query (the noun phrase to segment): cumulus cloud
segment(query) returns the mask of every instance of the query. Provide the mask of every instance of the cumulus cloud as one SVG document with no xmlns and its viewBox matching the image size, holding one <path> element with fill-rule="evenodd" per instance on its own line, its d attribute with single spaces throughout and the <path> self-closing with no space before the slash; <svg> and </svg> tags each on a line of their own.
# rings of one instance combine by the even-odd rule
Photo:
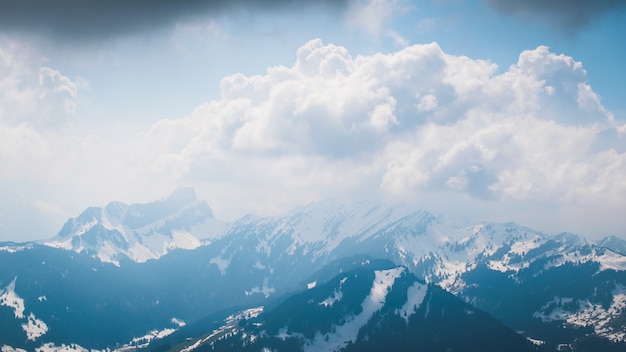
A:
<svg viewBox="0 0 626 352">
<path fill-rule="evenodd" d="M 580 0 L 486 0 L 487 4 L 499 11 L 506 14 L 511 14 L 527 20 L 546 19 L 555 24 L 567 30 L 577 29 L 586 25 L 593 19 L 611 11 L 623 9 L 626 4 L 626 0 L 598 0 L 594 1 Z"/>
<path fill-rule="evenodd" d="M 303 9 L 313 6 L 322 6 L 340 12 L 349 0 L 209 0 L 191 0 L 181 1 L 159 0 L 92 0 L 88 1 L 76 0 L 1 0 L 0 5 L 0 30 L 40 35 L 65 42 L 85 42 L 113 38 L 143 31 L 166 28 L 180 22 L 204 16 L 215 16 L 228 12 L 247 10 L 261 11 L 263 10 L 272 11 L 284 9 L 304 14 Z"/>
<path fill-rule="evenodd" d="M 199 105 L 187 117 L 159 121 L 133 139 L 122 143 L 107 142 L 88 136 L 66 136 L 16 121 L 0 124 L 0 161 L 9 167 L 1 168 L 0 181 L 21 178 L 50 184 L 82 195 L 89 194 L 104 202 L 113 199 L 153 199 L 155 190 L 169 190 L 180 184 L 194 185 L 210 202 L 218 214 L 234 216 L 247 212 L 267 214 L 317 199 L 377 197 L 418 201 L 424 208 L 439 211 L 471 204 L 460 211 L 488 219 L 496 211 L 504 212 L 505 220 L 529 221 L 515 211 L 541 208 L 542 223 L 528 223 L 539 227 L 553 222 L 557 230 L 614 232 L 625 227 L 623 217 L 589 221 L 588 228 L 569 228 L 567 219 L 586 211 L 613 215 L 626 208 L 626 145 L 623 126 L 617 124 L 587 82 L 584 66 L 570 57 L 541 46 L 521 53 L 517 62 L 501 73 L 493 62 L 446 54 L 436 43 L 414 45 L 389 54 L 353 55 L 345 48 L 314 39 L 297 49 L 293 65 L 269 67 L 264 74 L 249 76 L 237 73 L 221 80 L 221 98 Z M 43 84 L 39 82 L 41 67 L 35 65 L 18 91 L 35 91 L 27 96 L 34 102 L 41 98 L 42 85 L 47 97 L 58 93 L 63 99 L 55 100 L 67 113 L 73 107 L 64 100 L 73 98 L 72 82 L 52 69 L 43 71 Z M 65 211 L 49 199 L 37 198 L 40 209 Z"/>
<path fill-rule="evenodd" d="M 44 65 L 45 59 L 30 48 L 18 42 L 0 37 L 0 123 L 12 125 L 27 123 L 32 127 L 51 127 L 64 125 L 75 112 L 78 95 L 78 87 L 73 81 L 58 71 Z"/>
<path fill-rule="evenodd" d="M 444 53 L 436 43 L 408 47 L 395 53 L 354 57 L 344 48 L 314 40 L 298 49 L 294 66 L 270 67 L 264 75 L 250 77 L 239 74 L 227 77 L 222 82 L 222 98 L 200 106 L 187 119 L 158 122 L 145 136 L 151 145 L 164 140 L 172 141 L 170 151 L 175 167 L 195 179 L 238 179 L 243 184 L 250 182 L 276 198 L 288 196 L 293 203 L 300 193 L 303 198 L 333 196 L 347 190 L 403 197 L 430 192 L 439 192 L 497 203 L 507 201 L 552 204 L 585 204 L 606 202 L 612 206 L 624 206 L 622 199 L 626 196 L 626 154 L 609 145 L 599 149 L 596 142 L 603 131 L 612 130 L 617 134 L 624 127 L 617 126 L 587 82 L 584 67 L 569 56 L 554 53 L 544 46 L 522 52 L 517 63 L 501 74 L 493 63 Z M 198 167 L 197 162 L 216 167 Z"/>
</svg>

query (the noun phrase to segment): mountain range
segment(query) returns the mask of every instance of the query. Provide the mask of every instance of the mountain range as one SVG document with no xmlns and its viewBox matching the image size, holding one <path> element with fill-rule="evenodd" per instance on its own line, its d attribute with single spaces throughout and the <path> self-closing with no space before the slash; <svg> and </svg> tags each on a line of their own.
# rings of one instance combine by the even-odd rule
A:
<svg viewBox="0 0 626 352">
<path fill-rule="evenodd" d="M 526 350 L 538 348 L 545 351 L 626 350 L 626 242 L 614 236 L 595 242 L 573 234 L 548 235 L 514 223 L 471 223 L 458 225 L 423 210 L 404 205 L 391 207 L 372 202 L 361 202 L 348 205 L 329 200 L 298 207 L 281 216 L 265 217 L 247 215 L 231 223 L 216 220 L 207 202 L 198 200 L 193 189 L 185 188 L 158 202 L 128 205 L 115 201 L 102 208 L 94 207 L 67 221 L 56 237 L 32 243 L 5 243 L 0 245 L 0 347 L 5 349 L 50 350 L 173 348 L 186 341 L 196 342 L 216 334 L 194 348 L 219 348 L 223 350 L 278 348 L 341 350 L 362 350 L 369 346 L 431 346 L 424 350 L 462 350 L 459 346 L 474 346 L 471 338 L 495 329 L 506 329 L 506 348 L 496 342 L 479 350 Z M 454 319 L 425 314 L 425 302 L 438 302 Z M 446 341 L 465 341 L 460 345 L 446 345 L 431 341 L 435 335 Z M 468 326 L 485 326 L 483 330 L 464 336 Z M 358 280 L 344 274 L 361 269 Z M 377 296 L 375 304 L 365 299 Z M 193 342 L 184 347 L 192 350 Z"/>
</svg>

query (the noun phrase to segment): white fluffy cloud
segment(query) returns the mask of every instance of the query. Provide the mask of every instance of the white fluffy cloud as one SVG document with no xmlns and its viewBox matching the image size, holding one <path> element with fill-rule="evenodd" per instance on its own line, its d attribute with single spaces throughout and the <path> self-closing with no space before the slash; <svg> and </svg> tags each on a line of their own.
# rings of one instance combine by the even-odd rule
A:
<svg viewBox="0 0 626 352">
<path fill-rule="evenodd" d="M 620 217 L 572 225 L 562 219 L 586 212 L 613 214 L 626 207 L 626 135 L 588 84 L 582 64 L 565 55 L 558 55 L 543 46 L 520 53 L 519 61 L 501 72 L 493 62 L 445 54 L 436 43 L 410 46 L 393 53 L 353 56 L 347 49 L 315 39 L 298 48 L 294 65 L 271 67 L 262 75 L 250 76 L 235 73 L 221 81 L 222 98 L 197 106 L 188 117 L 157 121 L 135 139 L 121 143 L 63 135 L 55 131 L 6 115 L 7 108 L 21 101 L 38 102 L 37 112 L 50 110 L 71 114 L 75 107 L 77 89 L 73 82 L 55 70 L 31 65 L 31 71 L 10 66 L 11 55 L 0 47 L 1 85 L 12 87 L 11 94 L 0 97 L 0 159 L 12 167 L 2 169 L 0 179 L 27 178 L 38 181 L 46 177 L 96 196 L 97 200 L 128 199 L 124 194 L 150 194 L 139 198 L 148 200 L 163 195 L 178 184 L 193 184 L 221 215 L 240 215 L 244 212 L 272 213 L 315 199 L 334 197 L 373 197 L 418 200 L 424 209 L 446 210 L 469 204 L 468 215 L 491 219 L 493 209 L 500 209 L 500 216 L 550 230 L 568 230 L 593 235 L 619 232 L 626 224 Z M 551 228 L 545 216 L 534 223 L 527 210 L 534 207 L 557 219 Z M 28 83 L 15 84 L 16 77 L 29 77 Z M 43 173 L 43 169 L 58 169 L 61 164 L 64 171 Z"/>
<path fill-rule="evenodd" d="M 518 62 L 500 74 L 493 63 L 445 54 L 435 43 L 411 46 L 394 53 L 352 57 L 344 48 L 313 40 L 299 48 L 293 67 L 272 67 L 263 75 L 249 77 L 239 74 L 227 77 L 222 82 L 222 99 L 201 105 L 186 119 L 157 123 L 145 138 L 171 142 L 169 151 L 176 170 L 186 170 L 194 180 L 213 178 L 210 167 L 198 167 L 197 162 L 220 166 L 220 179 L 232 177 L 243 185 L 250 183 L 264 191 L 245 188 L 250 194 L 263 193 L 266 200 L 325 197 L 340 194 L 347 189 L 353 194 L 418 195 L 425 192 L 445 192 L 496 203 L 509 201 L 545 203 L 552 206 L 577 204 L 583 206 L 603 203 L 620 208 L 626 195 L 626 155 L 609 145 L 599 150 L 595 146 L 601 133 L 619 128 L 586 81 L 586 72 L 580 63 L 565 55 L 558 55 L 543 46 L 521 53 Z"/>
<path fill-rule="evenodd" d="M 39 55 L 31 49 L 17 42 L 0 37 L 0 123 L 8 125 L 15 125 L 26 123 L 35 128 L 44 127 L 57 127 L 65 124 L 75 111 L 78 92 L 76 84 L 58 71 L 45 66 L 45 58 Z"/>
</svg>

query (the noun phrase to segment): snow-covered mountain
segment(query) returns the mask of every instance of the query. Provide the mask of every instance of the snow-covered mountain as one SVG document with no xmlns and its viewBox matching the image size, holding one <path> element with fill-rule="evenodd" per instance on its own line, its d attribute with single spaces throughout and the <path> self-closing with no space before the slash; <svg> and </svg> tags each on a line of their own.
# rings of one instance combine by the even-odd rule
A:
<svg viewBox="0 0 626 352">
<path fill-rule="evenodd" d="M 349 269 L 351 258 L 383 259 L 401 267 L 427 283 L 439 286 L 478 308 L 486 311 L 550 351 L 572 345 L 589 336 L 626 344 L 626 257 L 620 253 L 621 239 L 611 238 L 596 243 L 573 234 L 548 235 L 515 223 L 480 223 L 454 224 L 439 216 L 408 206 L 385 206 L 377 203 L 363 202 L 348 205 L 332 201 L 315 202 L 295 209 L 283 215 L 270 217 L 244 216 L 230 225 L 215 220 L 206 202 L 197 200 L 192 189 L 182 189 L 163 201 L 142 205 L 109 204 L 106 208 L 90 208 L 76 218 L 69 220 L 59 234 L 44 246 L 17 244 L 0 245 L 0 288 L 19 293 L 27 306 L 22 318 L 10 318 L 17 324 L 28 324 L 29 313 L 46 324 L 51 332 L 44 335 L 47 341 L 66 344 L 80 340 L 60 338 L 83 326 L 94 328 L 93 322 L 85 322 L 82 312 L 102 321 L 112 321 L 113 317 L 105 316 L 113 305 L 127 314 L 126 325 L 113 326 L 107 336 L 84 330 L 79 337 L 85 347 L 109 347 L 111 342 L 124 342 L 152 331 L 171 328 L 173 318 L 191 321 L 225 310 L 262 305 L 313 282 L 309 279 L 322 268 L 328 268 L 335 275 Z M 0 302 L 0 315 L 13 316 L 13 311 L 4 301 Z M 80 281 L 99 288 L 86 296 Z M 60 316 L 75 320 L 78 325 L 65 326 L 58 320 Z M 116 267 L 103 262 L 118 262 L 127 257 L 133 260 Z M 71 309 L 50 311 L 45 305 L 63 306 Z M 20 325 L 12 326 L 16 333 L 24 334 Z M 194 248 L 189 250 L 168 252 L 172 248 Z M 25 296 L 34 286 L 37 293 Z M 73 311 L 74 300 L 82 305 Z M 48 298 L 43 303 L 36 299 L 43 296 Z"/>
<path fill-rule="evenodd" d="M 198 199 L 193 188 L 180 188 L 165 199 L 147 204 L 136 204 L 128 205 L 121 202 L 111 202 L 105 207 L 92 207 L 87 209 L 77 217 L 69 219 L 58 234 L 53 238 L 41 242 L 46 245 L 81 252 L 91 253 L 104 262 L 110 262 L 118 264 L 120 260 L 127 259 L 137 262 L 144 262 L 151 259 L 156 259 L 176 248 L 193 249 L 201 245 L 201 239 L 213 240 L 220 237 L 229 225 L 214 218 L 212 211 L 206 202 Z"/>
<path fill-rule="evenodd" d="M 209 260 L 225 275 L 243 272 L 246 265 L 262 282 L 250 281 L 250 294 L 271 294 L 311 274 L 313 269 L 338 259 L 360 254 L 386 259 L 403 266 L 428 282 L 435 283 L 510 323 L 516 330 L 533 331 L 531 337 L 552 346 L 567 345 L 577 338 L 589 333 L 622 342 L 626 341 L 626 326 L 620 323 L 626 316 L 624 301 L 626 282 L 626 257 L 594 242 L 573 234 L 548 235 L 514 223 L 485 223 L 458 225 L 447 222 L 444 217 L 408 207 L 387 207 L 365 202 L 350 206 L 330 201 L 310 204 L 294 210 L 283 216 L 265 218 L 245 217 L 236 222 L 219 244 L 219 254 Z M 555 324 L 569 331 L 566 338 L 560 330 L 551 335 L 536 332 Z M 517 300 L 509 300 L 499 292 L 504 287 L 516 294 Z M 577 282 L 585 287 L 582 291 L 571 283 Z M 557 283 L 546 287 L 539 289 L 540 284 Z M 495 281 L 498 285 L 484 279 L 485 275 Z M 519 300 L 527 302 L 520 306 Z"/>
<path fill-rule="evenodd" d="M 622 239 L 612 235 L 611 236 L 607 236 L 602 239 L 598 241 L 598 245 L 609 249 L 614 252 L 619 253 L 623 255 L 626 255 L 626 241 Z"/>
</svg>

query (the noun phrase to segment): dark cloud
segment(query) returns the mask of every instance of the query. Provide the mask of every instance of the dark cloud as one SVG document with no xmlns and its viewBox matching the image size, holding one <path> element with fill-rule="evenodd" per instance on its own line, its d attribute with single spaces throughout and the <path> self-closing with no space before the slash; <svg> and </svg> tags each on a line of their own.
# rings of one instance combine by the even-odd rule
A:
<svg viewBox="0 0 626 352">
<path fill-rule="evenodd" d="M 283 9 L 300 11 L 304 14 L 304 9 L 308 9 L 312 6 L 323 6 L 336 11 L 343 9 L 349 0 L 0 0 L 0 33 L 20 33 L 47 37 L 55 40 L 72 41 L 88 41 L 108 39 L 144 31 L 170 27 L 178 22 L 206 16 L 216 16 L 226 12 L 246 10 L 255 11 L 273 11 Z"/>
<path fill-rule="evenodd" d="M 516 15 L 516 16 L 531 20 L 539 18 L 550 21 L 550 22 L 567 30 L 572 30 L 580 28 L 586 25 L 593 19 L 608 12 L 616 10 L 623 9 L 626 4 L 626 0 L 486 0 L 487 4 L 493 8 L 503 13 Z"/>
</svg>

